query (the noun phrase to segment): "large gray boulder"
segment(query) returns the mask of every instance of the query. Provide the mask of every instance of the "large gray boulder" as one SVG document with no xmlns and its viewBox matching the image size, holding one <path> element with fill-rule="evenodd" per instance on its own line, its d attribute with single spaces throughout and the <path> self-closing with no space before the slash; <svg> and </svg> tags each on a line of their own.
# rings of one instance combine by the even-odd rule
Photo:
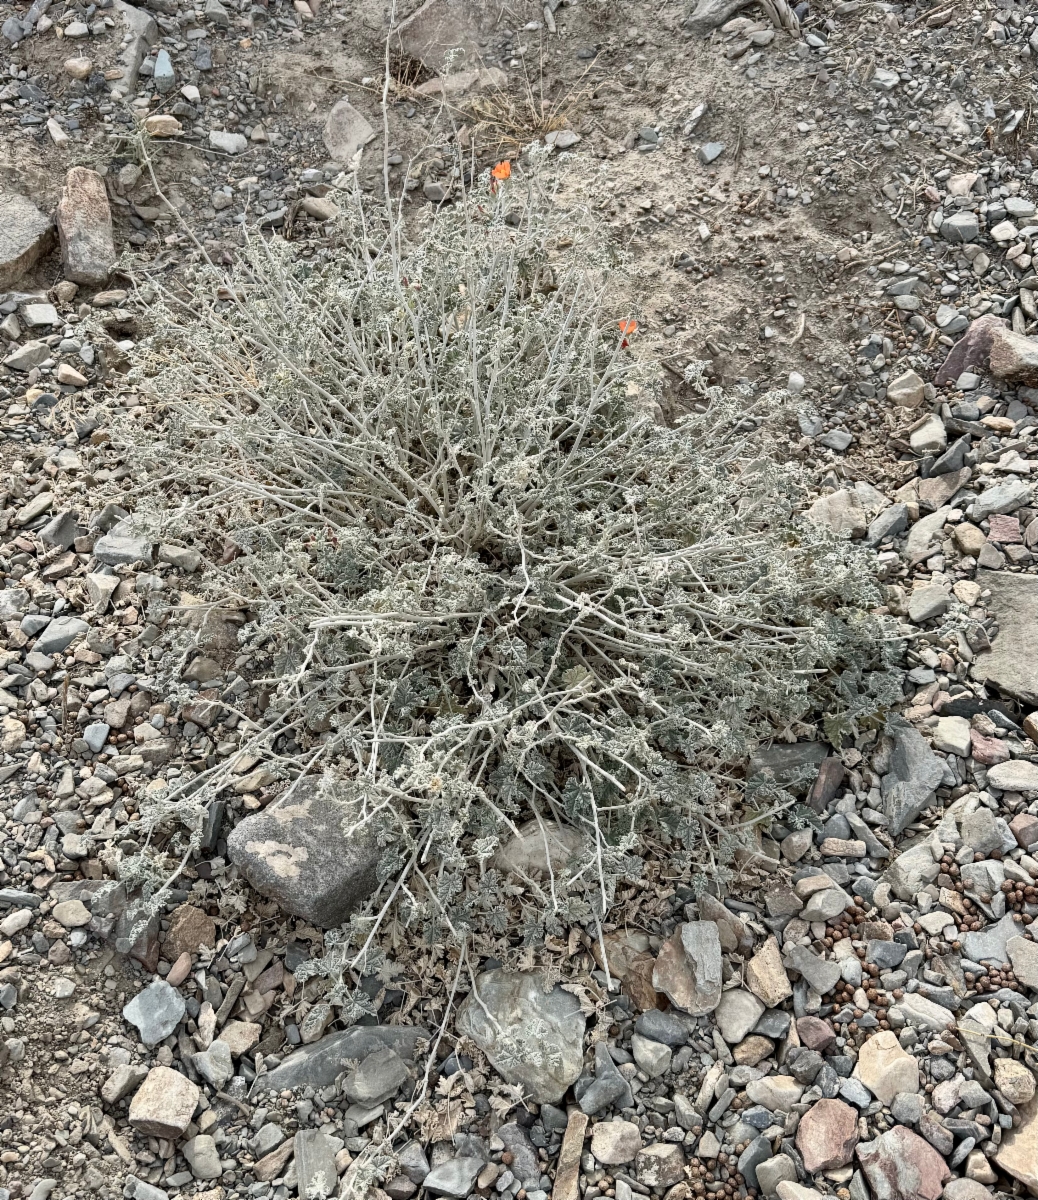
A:
<svg viewBox="0 0 1038 1200">
<path fill-rule="evenodd" d="M 379 850 L 343 833 L 344 810 L 336 795 L 330 777 L 305 777 L 265 809 L 243 819 L 228 838 L 228 853 L 232 862 L 257 892 L 276 901 L 284 911 L 326 929 L 342 924 L 352 909 L 374 891 Z"/>
</svg>

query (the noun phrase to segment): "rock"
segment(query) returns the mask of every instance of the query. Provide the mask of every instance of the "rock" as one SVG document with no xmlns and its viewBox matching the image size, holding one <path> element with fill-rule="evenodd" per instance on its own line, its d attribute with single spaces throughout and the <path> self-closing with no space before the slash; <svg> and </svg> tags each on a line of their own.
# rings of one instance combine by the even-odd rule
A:
<svg viewBox="0 0 1038 1200">
<path fill-rule="evenodd" d="M 233 1020 L 227 1022 L 220 1031 L 220 1040 L 226 1043 L 231 1052 L 232 1056 L 236 1058 L 246 1053 L 259 1042 L 263 1027 L 258 1023 Z"/>
<path fill-rule="evenodd" d="M 776 1048 L 772 1039 L 762 1035 L 754 1034 L 741 1041 L 732 1051 L 733 1058 L 737 1065 L 744 1066 L 756 1066 L 764 1059 L 772 1054 Z"/>
<path fill-rule="evenodd" d="M 918 1124 L 924 1114 L 923 1100 L 918 1094 L 906 1093 L 900 1093 L 894 1097 L 890 1106 L 892 1115 L 899 1124 L 913 1125 Z"/>
<path fill-rule="evenodd" d="M 780 1182 L 776 1189 L 779 1200 L 817 1200 L 819 1194 L 816 1190 L 791 1182 Z"/>
<path fill-rule="evenodd" d="M 1028 504 L 1031 498 L 1031 490 L 1028 485 L 1018 478 L 1011 478 L 985 488 L 974 503 L 973 510 L 973 520 L 979 523 L 994 514 L 1006 514 Z"/>
<path fill-rule="evenodd" d="M 49 249 L 53 239 L 53 222 L 42 214 L 30 200 L 14 192 L 4 191 L 0 196 L 0 292 L 10 289 L 26 274 Z"/>
<path fill-rule="evenodd" d="M 843 889 L 832 882 L 826 875 L 818 877 L 825 880 L 825 886 L 818 888 L 807 897 L 807 901 L 800 913 L 800 919 L 809 923 L 815 921 L 831 921 L 834 917 L 838 917 L 852 900 Z"/>
<path fill-rule="evenodd" d="M 912 369 L 895 378 L 887 387 L 887 399 L 892 403 L 907 408 L 915 408 L 922 404 L 925 397 L 925 385 L 923 379 Z"/>
<path fill-rule="evenodd" d="M 273 898 L 283 910 L 327 929 L 342 923 L 355 905 L 367 897 L 376 887 L 375 869 L 379 858 L 378 850 L 345 836 L 342 829 L 342 810 L 334 795 L 331 777 L 305 777 L 261 812 L 253 813 L 239 823 L 228 838 L 228 856 L 259 894 Z"/>
<path fill-rule="evenodd" d="M 369 1108 L 381 1104 L 395 1096 L 402 1086 L 411 1080 L 411 1075 L 405 1063 L 395 1051 L 382 1047 L 366 1056 L 356 1069 L 347 1076 L 343 1089 L 351 1102 Z"/>
<path fill-rule="evenodd" d="M 934 1148 L 906 1127 L 898 1125 L 869 1142 L 859 1143 L 855 1151 L 871 1189 L 873 1200 L 939 1200 L 945 1181 L 952 1175 L 944 1161 Z"/>
<path fill-rule="evenodd" d="M 771 1143 L 762 1134 L 749 1142 L 737 1160 L 737 1170 L 745 1178 L 747 1187 L 759 1187 L 756 1172 L 757 1166 L 768 1160 L 772 1155 Z"/>
<path fill-rule="evenodd" d="M 684 1180 L 684 1156 L 681 1146 L 674 1143 L 657 1143 L 646 1147 L 637 1154 L 636 1169 L 638 1181 L 651 1189 L 664 1190 Z"/>
<path fill-rule="evenodd" d="M 943 615 L 948 609 L 950 602 L 950 596 L 945 588 L 938 586 L 916 588 L 909 596 L 908 605 L 908 614 L 911 621 L 916 624 L 922 624 L 930 620 Z"/>
<path fill-rule="evenodd" d="M 340 208 L 334 201 L 326 197 L 321 198 L 308 196 L 301 199 L 301 208 L 307 215 L 316 220 L 322 222 L 333 220 L 339 216 Z"/>
<path fill-rule="evenodd" d="M 1020 1181 L 1032 1195 L 1038 1195 L 1038 1098 L 1019 1109 L 1020 1123 L 1016 1128 L 1003 1131 L 1001 1142 L 994 1156 L 994 1161 L 1002 1171 Z"/>
<path fill-rule="evenodd" d="M 813 953 L 806 946 L 796 945 L 787 953 L 787 960 L 819 995 L 827 995 L 841 978 L 841 969 L 838 962 L 822 959 Z"/>
<path fill-rule="evenodd" d="M 624 1120 L 601 1121 L 593 1126 L 591 1140 L 591 1152 L 599 1163 L 607 1166 L 624 1164 L 634 1160 L 642 1149 L 641 1133 L 637 1124 Z"/>
<path fill-rule="evenodd" d="M 745 979 L 747 987 L 767 1008 L 775 1008 L 794 993 L 783 962 L 776 937 L 771 936 L 763 944 L 746 966 Z"/>
<path fill-rule="evenodd" d="M 830 529 L 838 535 L 856 538 L 863 536 L 867 528 L 865 512 L 860 499 L 855 491 L 848 489 L 841 489 L 831 494 L 822 496 L 812 504 L 805 514 L 812 522 Z"/>
<path fill-rule="evenodd" d="M 52 910 L 51 915 L 63 928 L 68 929 L 82 928 L 90 923 L 92 913 L 80 899 L 73 899 L 57 903 Z"/>
<path fill-rule="evenodd" d="M 143 1135 L 175 1140 L 183 1134 L 191 1121 L 201 1095 L 200 1089 L 183 1074 L 165 1066 L 152 1067 L 131 1102 L 129 1110 L 129 1123 Z"/>
<path fill-rule="evenodd" d="M 783 857 L 790 863 L 796 863 L 809 851 L 813 843 L 813 831 L 809 826 L 803 829 L 795 830 L 786 836 L 780 844 L 780 851 Z"/>
<path fill-rule="evenodd" d="M 766 1006 L 754 995 L 741 989 L 732 989 L 722 993 L 720 1001 L 715 1011 L 714 1017 L 722 1036 L 729 1045 L 740 1043 L 753 1030 L 764 1011 Z"/>
<path fill-rule="evenodd" d="M 653 1041 L 635 1033 L 632 1037 L 631 1051 L 638 1068 L 651 1078 L 655 1078 L 665 1073 L 671 1068 L 672 1052 L 669 1046 Z"/>
<path fill-rule="evenodd" d="M 957 1177 L 948 1181 L 943 1189 L 941 1200 L 991 1200 L 991 1193 L 989 1189 L 972 1177 Z M 993 1176 L 990 1182 L 996 1182 Z"/>
<path fill-rule="evenodd" d="M 70 78 L 81 81 L 86 81 L 93 72 L 94 64 L 90 58 L 84 57 L 73 57 L 66 60 L 63 65 L 63 70 Z"/>
<path fill-rule="evenodd" d="M 797 1177 L 797 1166 L 787 1154 L 778 1154 L 757 1165 L 755 1172 L 759 1190 L 766 1196 L 775 1195 L 780 1184 L 784 1182 L 796 1183 Z"/>
<path fill-rule="evenodd" d="M 447 56 L 451 55 L 451 73 L 474 64 L 478 67 L 484 56 L 484 48 L 494 28 L 493 15 L 477 0 L 427 0 L 416 11 L 400 23 L 390 35 L 390 42 L 396 54 L 421 61 L 426 68 L 439 74 L 445 73 Z"/>
<path fill-rule="evenodd" d="M 961 936 L 963 955 L 975 962 L 993 962 L 1001 966 L 1009 962 L 1007 947 L 1009 940 L 1017 936 L 1020 927 L 1014 922 L 1012 913 L 1008 913 L 994 925 L 989 925 L 977 932 L 972 931 Z M 1024 764 L 1032 767 L 1038 774 L 1038 767 L 1031 764 Z"/>
<path fill-rule="evenodd" d="M 121 526 L 116 526 L 113 530 L 105 534 L 96 541 L 93 552 L 95 560 L 101 564 L 115 566 L 142 563 L 150 566 L 152 559 L 152 544 L 149 538 L 120 532 Z"/>
<path fill-rule="evenodd" d="M 575 997 L 558 986 L 545 994 L 541 975 L 496 969 L 481 973 L 476 979 L 479 1003 L 471 993 L 459 1009 L 456 1023 L 458 1031 L 472 1038 L 507 1082 L 521 1083 L 538 1103 L 557 1103 L 582 1071 L 585 1018 Z"/>
<path fill-rule="evenodd" d="M 114 1105 L 139 1088 L 146 1078 L 148 1071 L 147 1067 L 125 1064 L 121 1064 L 115 1068 L 100 1090 L 101 1098 L 110 1105 Z"/>
<path fill-rule="evenodd" d="M 945 220 L 941 227 L 941 236 L 949 242 L 960 243 L 970 242 L 976 239 L 979 233 L 979 225 L 977 217 L 974 213 L 963 211 L 955 214 Z"/>
<path fill-rule="evenodd" d="M 78 166 L 70 169 L 66 175 L 62 195 L 56 210 L 56 222 L 61 244 L 62 261 L 66 278 L 81 285 L 100 286 L 105 284 L 116 259 L 111 214 L 104 181 L 95 171 Z"/>
<path fill-rule="evenodd" d="M 214 948 L 216 939 L 216 928 L 214 920 L 200 909 L 189 904 L 183 904 L 174 910 L 169 919 L 169 928 L 164 946 L 168 961 L 172 961 L 182 953 L 187 952 L 193 955 L 198 953 L 199 947 Z"/>
<path fill-rule="evenodd" d="M 335 1144 L 327 1134 L 315 1129 L 301 1129 L 294 1135 L 294 1155 L 297 1179 L 297 1192 L 300 1197 L 308 1197 L 317 1194 L 328 1196 L 333 1195 L 338 1185 L 338 1175 L 335 1162 Z"/>
<path fill-rule="evenodd" d="M 244 135 L 229 131 L 211 130 L 209 134 L 209 145 L 211 149 L 217 150 L 229 155 L 243 154 L 248 147 L 248 141 Z"/>
<path fill-rule="evenodd" d="M 1011 696 L 1030 706 L 1038 706 L 1038 576 L 1000 572 L 977 571 L 977 584 L 992 594 L 986 603 L 998 622 L 1000 631 L 989 649 L 978 654 L 971 668 L 973 678 L 992 684 L 1001 693 Z"/>
<path fill-rule="evenodd" d="M 934 859 L 928 843 L 924 842 L 911 847 L 901 853 L 884 873 L 884 879 L 889 882 L 895 893 L 901 900 L 910 900 L 924 887 L 935 880 L 939 872 L 938 864 Z"/>
<path fill-rule="evenodd" d="M 326 121 L 323 132 L 324 143 L 333 159 L 348 167 L 363 148 L 367 144 L 374 138 L 375 132 L 364 116 L 353 107 L 347 100 L 340 100 L 332 108 Z"/>
<path fill-rule="evenodd" d="M 1010 958 L 1013 971 L 1019 982 L 1032 989 L 1038 990 L 1038 943 L 1019 936 L 1015 936 L 1007 940 L 1007 952 Z"/>
<path fill-rule="evenodd" d="M 939 454 L 943 452 L 947 445 L 947 433 L 943 422 L 939 415 L 933 413 L 908 435 L 911 449 L 918 455 Z"/>
<path fill-rule="evenodd" d="M 909 993 L 892 1008 L 904 1019 L 905 1023 L 915 1028 L 922 1029 L 930 1033 L 939 1033 L 947 1029 L 954 1021 L 954 1016 L 948 1009 L 932 1001 L 918 993 Z"/>
<path fill-rule="evenodd" d="M 427 1029 L 419 1026 L 377 1026 L 356 1026 L 328 1035 L 313 1043 L 303 1047 L 285 1059 L 280 1066 L 258 1077 L 253 1087 L 254 1094 L 269 1090 L 274 1092 L 301 1087 L 323 1088 L 331 1084 L 351 1060 L 361 1060 L 380 1048 L 392 1048 L 401 1058 L 412 1060 L 417 1041 L 431 1037 Z"/>
<path fill-rule="evenodd" d="M 197 1073 L 215 1090 L 221 1090 L 235 1074 L 230 1047 L 226 1042 L 221 1039 L 213 1041 L 205 1051 L 195 1054 L 191 1061 Z"/>
<path fill-rule="evenodd" d="M 201 1180 L 210 1180 L 219 1178 L 223 1172 L 216 1144 L 212 1136 L 201 1134 L 185 1142 L 181 1149 L 195 1178 Z"/>
<path fill-rule="evenodd" d="M 175 84 L 175 73 L 169 54 L 164 48 L 160 48 L 155 59 L 152 76 L 156 91 L 160 94 L 166 94 L 172 90 Z"/>
<path fill-rule="evenodd" d="M 965 758 L 969 758 L 971 751 L 970 724 L 966 718 L 956 716 L 940 717 L 934 730 L 933 744 L 936 749 L 946 753 L 952 753 Z M 981 810 L 990 817 L 990 810 Z M 964 833 L 964 840 L 969 840 Z"/>
<path fill-rule="evenodd" d="M 855 1109 L 838 1099 L 822 1099 L 803 1115 L 797 1130 L 796 1143 L 804 1162 L 805 1170 L 809 1173 L 841 1167 L 850 1162 L 858 1139 L 858 1115 Z"/>
<path fill-rule="evenodd" d="M 805 1090 L 803 1085 L 789 1075 L 771 1075 L 763 1078 L 749 1081 L 746 1086 L 746 1094 L 752 1103 L 761 1105 L 772 1112 L 789 1112 L 792 1106 L 798 1103 Z"/>
<path fill-rule="evenodd" d="M 75 640 L 90 631 L 87 623 L 77 618 L 69 616 L 59 616 L 51 620 L 37 639 L 33 649 L 38 653 L 44 655 L 54 655 L 67 649 Z"/>
<path fill-rule="evenodd" d="M 1035 1096 L 1036 1084 L 1034 1073 L 1022 1063 L 1013 1059 L 996 1059 L 994 1065 L 993 1075 L 995 1086 L 1010 1103 L 1019 1106 L 1025 1105 Z"/>
<path fill-rule="evenodd" d="M 180 993 L 163 980 L 155 980 L 134 997 L 123 1009 L 123 1017 L 138 1029 L 142 1042 L 147 1046 L 154 1046 L 173 1033 L 186 1011 L 184 1000 Z"/>
<path fill-rule="evenodd" d="M 50 349 L 45 341 L 31 340 L 17 347 L 2 360 L 3 365 L 13 370 L 27 372 L 40 365 L 50 357 Z"/>
<path fill-rule="evenodd" d="M 713 1011 L 721 1000 L 722 970 L 722 958 L 720 941 L 717 925 L 709 920 L 683 923 L 661 948 L 653 972 L 653 986 L 667 995 L 672 1004 L 694 1015 L 700 1015 Z"/>
<path fill-rule="evenodd" d="M 989 354 L 989 368 L 995 377 L 1012 384 L 1033 387 L 1038 386 L 1038 339 L 1025 336 L 1002 326 L 995 332 Z"/>
<path fill-rule="evenodd" d="M 510 1168 L 517 1179 L 528 1187 L 538 1187 L 542 1172 L 537 1151 L 524 1127 L 511 1120 L 498 1128 L 497 1135 L 504 1145 L 505 1151 L 512 1156 Z"/>
<path fill-rule="evenodd" d="M 464 1200 L 472 1190 L 477 1176 L 484 1166 L 484 1159 L 477 1157 L 458 1157 L 447 1161 L 433 1168 L 426 1176 L 423 1182 L 424 1188 L 434 1195 L 451 1197 L 455 1200 Z"/>
<path fill-rule="evenodd" d="M 174 137 L 183 133 L 183 127 L 175 117 L 167 113 L 158 113 L 147 117 L 144 122 L 145 132 L 150 136 L 156 138 Z M 227 135 L 234 139 L 241 135 Z"/>
<path fill-rule="evenodd" d="M 919 1093 L 919 1065 L 917 1059 L 902 1048 L 895 1033 L 891 1029 L 873 1034 L 861 1047 L 857 1063 L 852 1076 L 858 1079 L 885 1105 L 889 1105 L 897 1093 Z"/>
<path fill-rule="evenodd" d="M 888 832 L 893 836 L 899 835 L 930 803 L 944 775 L 943 765 L 920 734 L 904 721 L 898 720 L 891 723 L 891 739 L 890 770 L 882 777 L 881 786 L 888 823 Z"/>
<path fill-rule="evenodd" d="M 972 322 L 964 335 L 951 350 L 935 377 L 935 385 L 941 387 L 954 384 L 964 372 L 983 372 L 987 370 L 990 351 L 995 335 L 1004 328 L 1003 322 L 993 315 L 987 314 Z"/>
<path fill-rule="evenodd" d="M 1003 791 L 1024 792 L 1028 793 L 1038 791 L 1038 763 L 1020 759 L 1000 763 L 988 769 L 987 784 Z"/>
<path fill-rule="evenodd" d="M 817 1017 L 809 1015 L 797 1019 L 796 1028 L 801 1044 L 812 1050 L 823 1053 L 834 1045 L 836 1036 L 831 1026 L 825 1021 Z"/>
<path fill-rule="evenodd" d="M 502 873 L 540 878 L 548 874 L 549 859 L 553 874 L 559 875 L 565 867 L 568 860 L 579 850 L 582 840 L 580 834 L 574 829 L 562 826 L 555 822 L 534 819 L 519 827 L 519 834 L 515 835 L 504 844 L 495 856 L 494 864 Z"/>
<path fill-rule="evenodd" d="M 684 1046 L 688 1040 L 688 1029 L 684 1022 L 672 1013 L 666 1013 L 654 1008 L 639 1015 L 635 1023 L 635 1031 L 645 1037 L 672 1047 Z"/>
</svg>

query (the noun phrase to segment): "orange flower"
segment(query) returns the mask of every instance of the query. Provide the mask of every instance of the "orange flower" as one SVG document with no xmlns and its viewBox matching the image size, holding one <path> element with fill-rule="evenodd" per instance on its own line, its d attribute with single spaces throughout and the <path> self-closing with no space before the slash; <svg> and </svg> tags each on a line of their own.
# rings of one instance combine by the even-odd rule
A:
<svg viewBox="0 0 1038 1200">
<path fill-rule="evenodd" d="M 503 181 L 509 179 L 511 174 L 511 168 L 509 160 L 503 160 L 495 165 L 491 171 L 492 179 L 499 181 Z"/>
<path fill-rule="evenodd" d="M 619 320 L 617 324 L 622 336 L 620 348 L 623 349 L 629 346 L 628 335 L 633 335 L 639 328 L 637 320 L 629 319 L 627 320 Z"/>
</svg>

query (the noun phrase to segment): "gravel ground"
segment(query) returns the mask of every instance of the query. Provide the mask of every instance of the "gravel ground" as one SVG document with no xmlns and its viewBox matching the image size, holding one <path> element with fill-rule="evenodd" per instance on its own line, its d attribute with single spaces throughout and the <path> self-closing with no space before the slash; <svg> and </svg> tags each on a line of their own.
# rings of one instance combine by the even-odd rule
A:
<svg viewBox="0 0 1038 1200">
<path fill-rule="evenodd" d="M 374 1195 L 574 1200 L 711 1197 L 980 1200 L 991 1192 L 1038 1194 L 1035 1046 L 1038 1028 L 1038 689 L 1038 361 L 1036 17 L 1025 5 L 908 5 L 841 0 L 767 12 L 752 5 L 688 27 L 678 5 L 481 5 L 433 0 L 393 35 L 386 140 L 379 103 L 389 12 L 346 2 L 64 5 L 9 6 L 0 39 L 0 453 L 1 1009 L 0 1198 Z M 246 234 L 285 238 L 316 261 L 341 251 L 342 188 L 405 188 L 415 209 L 451 202 L 459 146 L 487 166 L 538 140 L 552 146 L 561 197 L 591 202 L 629 259 L 618 300 L 639 316 L 634 348 L 673 375 L 663 417 L 681 410 L 684 364 L 706 358 L 715 380 L 790 389 L 795 415 L 772 453 L 804 462 L 816 491 L 807 516 L 871 547 L 906 644 L 904 717 L 834 751 L 815 729 L 761 752 L 748 771 L 819 767 L 797 821 L 773 823 L 722 902 L 665 875 L 647 846 L 645 877 L 622 888 L 601 948 L 580 931 L 531 951 L 508 934 L 482 947 L 469 976 L 454 951 L 387 942 L 385 968 L 360 982 L 372 1012 L 351 1024 L 312 965 L 334 952 L 334 889 L 363 869 L 334 850 L 296 889 L 271 882 L 269 854 L 248 849 L 295 779 L 266 712 L 265 661 L 238 640 L 247 614 L 199 601 L 201 571 L 224 551 L 202 532 L 178 545 L 156 543 L 123 525 L 142 478 L 117 436 L 122 421 L 159 436 L 168 417 L 160 396 L 126 387 L 156 282 L 190 296 L 201 252 L 230 265 Z M 134 888 L 144 800 L 217 771 L 225 782 L 158 920 L 141 917 Z M 438 78 L 445 44 L 465 49 L 451 76 Z"/>
</svg>

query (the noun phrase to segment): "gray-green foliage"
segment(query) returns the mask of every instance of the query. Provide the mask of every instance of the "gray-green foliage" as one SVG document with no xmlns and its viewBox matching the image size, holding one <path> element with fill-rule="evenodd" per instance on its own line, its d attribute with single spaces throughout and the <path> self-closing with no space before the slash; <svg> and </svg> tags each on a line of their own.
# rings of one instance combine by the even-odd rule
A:
<svg viewBox="0 0 1038 1200">
<path fill-rule="evenodd" d="M 418 230 L 353 203 L 334 259 L 307 262 L 282 243 L 254 243 L 233 285 L 238 301 L 216 302 L 217 279 L 199 276 L 196 298 L 213 296 L 189 321 L 170 313 L 152 338 L 162 387 L 179 398 L 179 424 L 159 457 L 171 480 L 197 475 L 205 486 L 173 513 L 189 529 L 230 536 L 246 553 L 207 581 L 215 594 L 241 597 L 256 615 L 246 637 L 273 656 L 276 710 L 305 712 L 310 732 L 296 743 L 305 761 L 340 772 L 347 801 L 347 825 L 381 841 L 383 892 L 433 934 L 483 924 L 502 932 L 509 919 L 492 859 L 500 842 L 531 816 L 579 829 L 584 849 L 541 887 L 526 930 L 592 920 L 609 906 L 617 879 L 640 866 L 634 853 L 647 835 L 666 848 L 680 871 L 723 876 L 755 816 L 782 797 L 766 787 L 747 797 L 742 778 L 748 755 L 761 741 L 821 719 L 835 740 L 875 717 L 893 697 L 882 623 L 867 610 L 879 601 L 862 555 L 798 520 L 799 469 L 768 457 L 766 418 L 783 408 L 781 395 L 722 394 L 693 366 L 685 379 L 690 412 L 669 428 L 653 420 L 654 370 L 638 363 L 619 332 L 604 238 L 587 217 L 516 181 L 494 195 L 485 176 L 467 199 Z"/>
</svg>

